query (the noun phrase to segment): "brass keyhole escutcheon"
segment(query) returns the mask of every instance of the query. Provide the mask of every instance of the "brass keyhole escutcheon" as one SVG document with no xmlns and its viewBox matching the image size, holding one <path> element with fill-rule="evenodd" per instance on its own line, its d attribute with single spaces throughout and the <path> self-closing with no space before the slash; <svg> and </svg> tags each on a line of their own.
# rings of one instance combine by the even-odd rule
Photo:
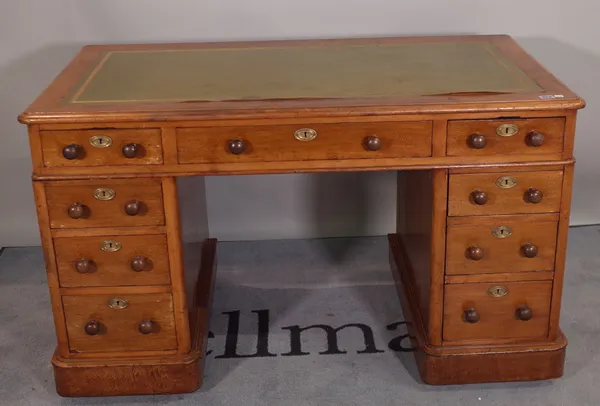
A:
<svg viewBox="0 0 600 406">
<path fill-rule="evenodd" d="M 497 135 L 505 137 L 508 137 L 513 136 L 518 133 L 519 129 L 517 125 L 511 124 L 504 124 L 497 127 L 496 131 Z"/>
<path fill-rule="evenodd" d="M 119 298 L 113 298 L 108 301 L 108 305 L 111 309 L 115 309 L 118 310 L 126 308 L 129 304 L 127 300 Z"/>
<path fill-rule="evenodd" d="M 115 252 L 121 249 L 122 248 L 122 244 L 121 243 L 114 240 L 104 240 L 101 245 L 101 247 L 102 251 L 109 252 Z"/>
<path fill-rule="evenodd" d="M 298 130 L 297 130 L 294 135 L 297 140 L 302 141 L 309 141 L 313 140 L 317 137 L 317 133 L 316 130 L 309 128 L 302 128 Z"/>
<path fill-rule="evenodd" d="M 99 188 L 95 190 L 93 194 L 94 196 L 97 200 L 106 201 L 111 200 L 115 197 L 116 193 L 113 189 L 107 188 Z"/>
<path fill-rule="evenodd" d="M 488 295 L 494 297 L 500 297 L 505 296 L 508 292 L 508 288 L 504 286 L 494 286 L 488 289 Z"/>
<path fill-rule="evenodd" d="M 496 180 L 496 185 L 501 188 L 506 188 L 506 189 L 515 187 L 517 184 L 517 180 L 513 177 L 508 176 L 504 176 L 499 178 Z"/>
<path fill-rule="evenodd" d="M 109 136 L 103 135 L 97 135 L 90 137 L 89 141 L 92 146 L 96 148 L 106 148 L 112 145 L 112 140 Z"/>
<path fill-rule="evenodd" d="M 494 228 L 492 231 L 492 235 L 497 238 L 506 238 L 512 235 L 512 231 L 510 227 L 506 226 L 501 226 Z"/>
</svg>

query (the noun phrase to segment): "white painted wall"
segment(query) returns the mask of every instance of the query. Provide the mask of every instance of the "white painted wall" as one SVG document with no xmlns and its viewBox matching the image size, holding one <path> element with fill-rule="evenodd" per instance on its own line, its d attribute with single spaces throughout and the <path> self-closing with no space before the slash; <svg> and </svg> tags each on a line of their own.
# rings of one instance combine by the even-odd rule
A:
<svg viewBox="0 0 600 406">
<path fill-rule="evenodd" d="M 511 34 L 527 50 L 564 82 L 588 101 L 588 107 L 581 112 L 576 143 L 577 163 L 572 224 L 600 223 L 600 148 L 595 123 L 600 114 L 600 2 L 592 0 L 505 0 L 496 2 L 476 0 L 301 0 L 169 0 L 1 0 L 0 8 L 0 246 L 37 245 L 39 240 L 30 182 L 31 165 L 25 127 L 17 123 L 16 117 L 53 78 L 83 45 L 92 43 L 200 41 L 452 34 Z M 362 174 L 287 175 L 209 178 L 207 185 L 211 234 L 221 239 L 289 238 L 365 234 L 384 234 L 394 227 L 395 178 L 389 173 Z"/>
</svg>

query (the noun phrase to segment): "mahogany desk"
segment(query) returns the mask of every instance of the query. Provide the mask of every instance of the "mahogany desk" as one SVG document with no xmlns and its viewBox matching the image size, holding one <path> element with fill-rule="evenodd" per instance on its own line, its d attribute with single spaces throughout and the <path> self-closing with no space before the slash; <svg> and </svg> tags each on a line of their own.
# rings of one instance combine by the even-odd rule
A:
<svg viewBox="0 0 600 406">
<path fill-rule="evenodd" d="M 204 213 L 194 213 L 198 229 L 206 234 L 200 269 L 184 269 L 177 177 L 187 176 L 345 171 L 398 170 L 398 210 L 396 234 L 390 235 L 390 262 L 417 351 L 416 358 L 423 381 L 432 384 L 548 379 L 562 376 L 566 343 L 559 322 L 573 174 L 573 146 L 577 111 L 586 104 L 506 36 L 441 37 L 230 43 L 86 46 L 18 119 L 28 126 L 33 164 L 33 181 L 58 345 L 52 360 L 58 393 L 64 396 L 83 396 L 189 392 L 200 387 L 214 273 L 216 241 L 208 236 Z"/>
</svg>

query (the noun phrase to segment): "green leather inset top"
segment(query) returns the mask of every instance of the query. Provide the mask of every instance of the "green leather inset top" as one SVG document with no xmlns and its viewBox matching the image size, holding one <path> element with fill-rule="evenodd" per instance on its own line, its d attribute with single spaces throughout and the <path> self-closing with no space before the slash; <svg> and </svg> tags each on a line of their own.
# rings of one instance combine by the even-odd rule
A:
<svg viewBox="0 0 600 406">
<path fill-rule="evenodd" d="M 530 93 L 544 91 L 492 44 L 487 42 L 454 42 L 426 43 L 410 43 L 354 45 L 317 45 L 298 47 L 231 48 L 146 51 L 111 51 L 104 54 L 99 63 L 84 80 L 69 102 L 76 103 L 256 100 L 318 98 L 372 98 L 405 97 L 467 93 Z"/>
</svg>

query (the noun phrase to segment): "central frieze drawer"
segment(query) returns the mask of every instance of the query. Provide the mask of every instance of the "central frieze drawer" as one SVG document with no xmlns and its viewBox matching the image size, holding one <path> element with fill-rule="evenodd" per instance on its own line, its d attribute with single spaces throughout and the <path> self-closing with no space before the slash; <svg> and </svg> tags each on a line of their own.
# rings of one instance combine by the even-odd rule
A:
<svg viewBox="0 0 600 406">
<path fill-rule="evenodd" d="M 431 157 L 432 143 L 432 123 L 428 121 L 423 122 L 393 122 L 321 124 L 266 126 L 182 128 L 177 129 L 178 158 L 180 164 L 292 161 L 414 157 Z"/>
</svg>

